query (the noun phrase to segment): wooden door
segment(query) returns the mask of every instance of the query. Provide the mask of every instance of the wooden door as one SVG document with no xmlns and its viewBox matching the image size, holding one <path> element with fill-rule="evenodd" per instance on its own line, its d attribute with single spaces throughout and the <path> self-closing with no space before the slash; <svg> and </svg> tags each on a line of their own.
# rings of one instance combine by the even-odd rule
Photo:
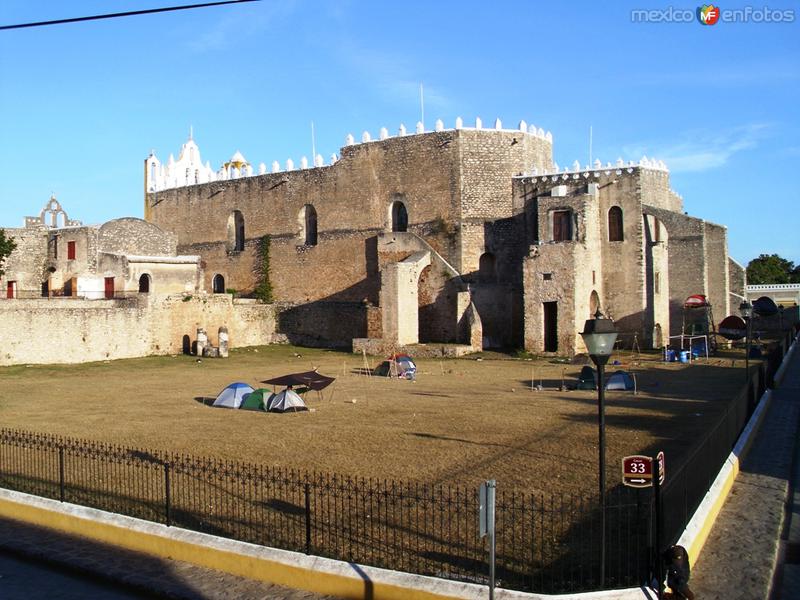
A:
<svg viewBox="0 0 800 600">
<path fill-rule="evenodd" d="M 114 277 L 105 277 L 105 299 L 112 299 L 114 296 Z"/>
<path fill-rule="evenodd" d="M 7 298 L 10 299 L 14 298 L 15 294 L 15 282 L 13 281 L 8 281 L 7 284 Z"/>
</svg>

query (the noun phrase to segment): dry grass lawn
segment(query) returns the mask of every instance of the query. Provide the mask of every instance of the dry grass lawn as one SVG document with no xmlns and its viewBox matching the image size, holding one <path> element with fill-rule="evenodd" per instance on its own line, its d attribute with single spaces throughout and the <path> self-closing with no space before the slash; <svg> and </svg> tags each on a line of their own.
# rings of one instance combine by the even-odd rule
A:
<svg viewBox="0 0 800 600">
<path fill-rule="evenodd" d="M 500 355 L 450 360 L 420 359 L 417 382 L 359 375 L 364 359 L 352 354 L 287 346 L 235 350 L 229 359 L 196 359 L 188 356 L 160 357 L 66 366 L 21 366 L 0 368 L 0 426 L 115 443 L 145 449 L 159 449 L 339 474 L 429 482 L 471 484 L 494 477 L 502 488 L 547 491 L 594 492 L 597 479 L 597 396 L 595 391 L 558 391 L 562 374 L 573 384 L 581 367 L 547 360 L 527 361 Z M 622 366 L 636 373 L 640 391 L 607 393 L 607 454 L 609 486 L 619 482 L 619 462 L 622 455 L 666 450 L 668 475 L 738 392 L 745 378 L 741 362 L 722 357 L 689 365 L 662 364 L 655 355 L 638 357 L 622 353 Z M 312 368 L 338 378 L 320 400 L 313 391 L 305 396 L 313 412 L 280 415 L 219 409 L 203 405 L 197 398 L 214 396 L 228 383 L 240 380 L 257 387 L 260 380 Z M 537 383 L 542 379 L 545 391 L 530 390 L 532 371 Z"/>
</svg>

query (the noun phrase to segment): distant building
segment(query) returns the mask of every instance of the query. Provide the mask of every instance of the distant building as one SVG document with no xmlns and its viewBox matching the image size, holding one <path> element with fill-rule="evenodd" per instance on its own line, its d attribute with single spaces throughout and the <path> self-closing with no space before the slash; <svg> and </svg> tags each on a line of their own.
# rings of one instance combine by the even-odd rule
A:
<svg viewBox="0 0 800 600">
<path fill-rule="evenodd" d="M 766 296 L 770 298 L 777 304 L 785 307 L 800 306 L 800 282 L 793 284 L 775 284 L 753 285 L 747 285 L 746 290 L 746 294 L 747 298 L 751 303 L 761 297 Z"/>
<path fill-rule="evenodd" d="M 177 256 L 175 236 L 144 220 L 130 217 L 112 220 L 102 225 L 85 225 L 69 218 L 55 197 L 51 197 L 38 217 L 26 217 L 24 227 L 20 229 L 6 228 L 5 232 L 15 240 L 17 247 L 7 260 L 0 290 L 6 298 L 25 298 L 63 296 L 90 299 L 111 298 L 140 293 L 163 295 L 196 291 L 202 280 L 199 256 Z"/>
</svg>

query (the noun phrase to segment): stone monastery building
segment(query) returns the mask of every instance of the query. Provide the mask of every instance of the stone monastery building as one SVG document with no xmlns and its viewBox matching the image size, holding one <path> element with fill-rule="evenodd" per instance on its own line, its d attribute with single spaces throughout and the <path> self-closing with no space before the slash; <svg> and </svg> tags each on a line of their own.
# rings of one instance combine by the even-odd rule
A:
<svg viewBox="0 0 800 600">
<path fill-rule="evenodd" d="M 199 287 L 219 294 L 231 289 L 246 297 L 267 275 L 274 291 L 276 330 L 295 343 L 360 348 L 381 352 L 420 342 L 435 352 L 458 353 L 486 348 L 524 348 L 531 351 L 570 354 L 585 350 L 578 332 L 598 307 L 615 321 L 629 341 L 635 335 L 641 347 L 664 345 L 669 332 L 680 333 L 683 302 L 690 294 L 706 294 L 719 316 L 730 314 L 731 298 L 743 295 L 744 269 L 728 257 L 726 228 L 683 213 L 683 199 L 670 188 L 669 173 L 664 163 L 647 159 L 560 169 L 552 160 L 552 135 L 522 121 L 517 128 L 467 126 L 459 119 L 451 130 L 438 121 L 434 131 L 407 132 L 403 126 L 393 137 L 383 128 L 375 140 L 365 131 L 359 144 L 350 135 L 340 154 L 325 164 L 322 157 L 255 168 L 238 152 L 217 171 L 201 161 L 199 148 L 190 136 L 175 159 L 162 164 L 153 153 L 145 161 L 145 220 L 177 238 L 177 255 L 202 257 Z M 268 238 L 268 261 L 262 253 Z"/>
<path fill-rule="evenodd" d="M 89 227 L 69 218 L 53 196 L 38 217 L 26 217 L 23 228 L 5 230 L 17 243 L 0 281 L 0 365 L 21 362 L 75 362 L 187 351 L 202 327 L 214 345 L 219 327 L 227 329 L 231 347 L 282 341 L 384 353 L 415 345 L 413 353 L 457 355 L 486 348 L 522 348 L 538 353 L 574 354 L 585 350 L 578 332 L 598 308 L 617 322 L 623 344 L 659 348 L 681 330 L 684 299 L 693 294 L 706 294 L 720 319 L 744 294 L 744 269 L 728 257 L 726 228 L 685 214 L 681 197 L 671 189 L 665 164 L 647 159 L 560 169 L 552 160 L 552 135 L 522 121 L 516 129 L 484 128 L 479 120 L 469 128 L 459 118 L 451 130 L 438 120 L 434 131 L 381 130 L 376 140 L 365 131 L 359 144 L 349 135 L 339 157 L 294 163 L 252 166 L 238 151 L 216 171 L 203 162 L 191 134 L 177 156 L 162 164 L 153 153 L 144 162 L 144 219 L 124 218 Z M 252 296 L 269 281 L 274 302 L 261 304 Z"/>
</svg>

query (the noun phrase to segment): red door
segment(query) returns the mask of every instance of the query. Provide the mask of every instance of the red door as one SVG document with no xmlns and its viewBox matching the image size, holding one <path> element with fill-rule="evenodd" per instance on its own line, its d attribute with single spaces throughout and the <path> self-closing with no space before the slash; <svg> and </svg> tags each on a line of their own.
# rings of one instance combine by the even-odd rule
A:
<svg viewBox="0 0 800 600">
<path fill-rule="evenodd" d="M 105 299 L 112 299 L 114 296 L 114 277 L 105 277 Z"/>
<path fill-rule="evenodd" d="M 11 281 L 7 281 L 7 298 L 10 299 L 14 298 L 14 296 L 15 282 Z"/>
</svg>

